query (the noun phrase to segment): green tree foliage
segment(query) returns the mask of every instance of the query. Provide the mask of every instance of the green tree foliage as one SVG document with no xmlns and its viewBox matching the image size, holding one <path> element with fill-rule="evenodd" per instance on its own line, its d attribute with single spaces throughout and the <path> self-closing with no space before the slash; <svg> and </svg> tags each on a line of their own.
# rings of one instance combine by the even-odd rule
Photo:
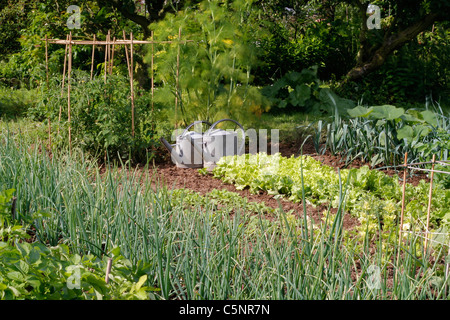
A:
<svg viewBox="0 0 450 320">
<path fill-rule="evenodd" d="M 290 71 L 299 71 L 313 65 L 319 65 L 319 78 L 323 80 L 336 80 L 340 82 L 339 92 L 347 97 L 358 100 L 363 97 L 367 103 L 402 102 L 423 99 L 426 94 L 433 93 L 436 98 L 440 94 L 445 96 L 443 90 L 448 89 L 447 64 L 442 62 L 448 60 L 448 32 L 442 31 L 448 29 L 448 19 L 445 14 L 449 6 L 448 1 L 370 1 L 381 9 L 381 29 L 369 29 L 366 24 L 370 16 L 367 12 L 369 1 L 356 0 L 340 1 L 331 0 L 309 1 L 282 1 L 260 0 L 259 4 L 263 10 L 264 20 L 271 36 L 262 40 L 262 44 L 266 53 L 263 59 L 266 63 L 265 67 L 258 70 L 259 79 L 278 79 Z"/>
<path fill-rule="evenodd" d="M 267 36 L 261 39 L 261 45 L 264 51 L 263 60 L 265 65 L 257 70 L 257 75 L 262 84 L 269 84 L 271 80 L 279 78 L 291 71 L 301 72 L 301 70 L 317 65 L 319 78 L 323 79 L 338 78 L 345 74 L 352 66 L 356 46 L 353 40 L 358 31 L 354 25 L 349 23 L 348 14 L 346 15 L 345 7 L 341 5 L 323 9 L 320 5 L 310 1 L 257 1 L 262 8 L 264 27 L 268 30 Z"/>
<path fill-rule="evenodd" d="M 73 39 L 92 39 L 95 34 L 98 39 L 105 39 L 109 30 L 113 36 L 120 35 L 121 38 L 124 28 L 128 33 L 132 31 L 139 33 L 139 27 L 123 18 L 120 13 L 98 5 L 96 1 L 78 1 L 76 5 L 80 7 L 81 21 L 80 28 L 69 29 L 68 20 L 73 14 L 66 11 L 73 2 L 66 0 L 50 1 L 36 0 L 28 1 L 26 6 L 23 6 L 24 14 L 22 21 L 23 27 L 19 24 L 15 34 L 11 35 L 20 46 L 16 45 L 15 50 L 8 50 L 4 57 L 4 61 L 0 63 L 0 78 L 6 85 L 18 87 L 24 86 L 29 87 L 36 87 L 45 81 L 45 44 L 43 40 L 46 36 L 50 39 L 64 39 L 71 31 Z M 64 46 L 50 44 L 48 48 L 49 60 L 49 73 L 62 75 L 64 58 Z M 73 66 L 80 69 L 89 70 L 91 65 L 92 46 L 73 46 Z M 97 57 L 95 61 L 95 71 L 104 59 L 104 47 L 96 47 Z M 124 62 L 125 58 L 124 53 L 120 52 L 115 58 Z M 19 9 L 19 3 L 14 5 L 8 4 L 8 10 Z M 12 38 L 10 43 L 14 43 Z"/>
<path fill-rule="evenodd" d="M 355 67 L 350 70 L 347 75 L 347 80 L 354 80 L 359 79 L 383 65 L 388 57 L 395 51 L 416 38 L 420 33 L 430 30 L 435 22 L 448 20 L 447 13 L 450 8 L 450 1 L 421 1 L 412 1 L 398 0 L 394 2 L 380 0 L 372 2 L 381 8 L 384 15 L 385 15 L 380 29 L 369 29 L 367 25 L 368 10 L 369 2 L 357 0 L 347 1 L 358 9 L 360 17 L 360 26 L 359 47 Z"/>
<path fill-rule="evenodd" d="M 187 6 L 195 4 L 201 1 L 171 0 L 149 0 L 145 1 L 129 0 L 95 0 L 100 7 L 110 10 L 108 11 L 118 11 L 124 18 L 134 22 L 135 23 L 140 26 L 144 39 L 150 38 L 150 24 L 164 19 L 167 13 L 175 13 L 180 10 L 181 10 Z"/>
<path fill-rule="evenodd" d="M 71 30 L 75 39 L 104 39 L 110 29 L 112 37 L 122 38 L 122 31 L 133 32 L 134 39 L 148 39 L 154 30 L 155 40 L 171 40 L 176 42 L 155 47 L 156 98 L 171 109 L 175 120 L 175 96 L 178 100 L 176 119 L 182 122 L 229 117 L 237 118 L 268 111 L 268 104 L 257 87 L 269 86 L 290 72 L 298 72 L 316 65 L 319 80 L 338 82 L 345 78 L 336 93 L 356 101 L 361 99 L 370 104 L 397 103 L 420 99 L 432 92 L 434 99 L 444 95 L 448 87 L 448 21 L 441 21 L 449 1 L 373 1 L 381 10 L 381 29 L 368 29 L 366 24 L 368 1 L 306 0 L 299 1 L 285 0 L 187 1 L 83 0 L 76 3 L 81 9 L 81 29 L 68 29 L 67 20 L 71 15 L 66 9 L 73 4 L 70 0 L 37 0 L 21 2 L 5 1 L 0 2 L 0 28 L 5 35 L 0 54 L 0 82 L 3 86 L 35 88 L 44 83 L 46 75 L 44 37 L 64 39 Z M 149 50 L 145 59 L 144 46 L 136 45 L 134 59 L 136 64 L 135 77 L 141 87 L 150 89 Z M 64 46 L 50 44 L 48 48 L 50 75 L 62 75 L 64 57 Z M 73 46 L 73 67 L 88 71 L 91 66 L 92 46 Z M 119 47 L 115 54 L 115 74 L 126 74 L 126 56 Z M 94 67 L 95 73 L 101 73 L 104 67 L 104 47 L 96 46 Z M 176 43 L 180 26 L 183 38 L 194 41 L 180 46 L 180 83 L 176 82 L 178 42 Z"/>
<path fill-rule="evenodd" d="M 26 16 L 29 11 L 29 6 L 28 2 L 23 0 L 17 1 L 12 1 L 2 0 L 0 3 L 0 33 L 2 36 L 0 40 L 0 61 L 9 54 L 20 51 L 20 44 L 18 40 L 20 36 L 20 30 L 26 27 Z"/>
<path fill-rule="evenodd" d="M 413 101 L 425 102 L 424 97 L 440 100 L 443 105 L 448 103 L 447 93 L 449 89 L 448 66 L 446 62 L 450 53 L 450 36 L 449 29 L 445 27 L 447 23 L 437 23 L 433 29 L 422 33 L 415 39 L 405 45 L 394 54 L 388 57 L 385 63 L 378 69 L 358 81 L 351 81 L 338 89 L 346 96 L 355 100 L 362 99 L 364 103 L 374 104 L 395 103 L 401 103 L 407 106 Z"/>
</svg>

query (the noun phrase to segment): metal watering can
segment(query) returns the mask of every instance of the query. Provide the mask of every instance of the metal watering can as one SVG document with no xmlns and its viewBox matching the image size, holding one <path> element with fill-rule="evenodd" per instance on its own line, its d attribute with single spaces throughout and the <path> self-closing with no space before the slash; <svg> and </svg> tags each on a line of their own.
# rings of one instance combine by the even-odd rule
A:
<svg viewBox="0 0 450 320">
<path fill-rule="evenodd" d="M 211 171 L 214 168 L 218 160 L 223 156 L 238 155 L 242 155 L 245 144 L 245 131 L 241 124 L 234 120 L 230 119 L 223 119 L 211 124 L 206 121 L 197 121 L 191 124 L 184 130 L 182 134 L 176 137 L 176 144 L 172 145 L 163 138 L 159 139 L 171 154 L 173 162 L 180 168 L 199 168 L 204 167 Z M 229 130 L 215 129 L 216 125 L 224 121 L 229 121 L 233 122 L 239 127 L 242 132 L 242 140 L 238 144 L 238 133 L 234 130 Z M 193 131 L 189 131 L 190 127 L 204 123 L 211 126 L 205 133 Z"/>
</svg>

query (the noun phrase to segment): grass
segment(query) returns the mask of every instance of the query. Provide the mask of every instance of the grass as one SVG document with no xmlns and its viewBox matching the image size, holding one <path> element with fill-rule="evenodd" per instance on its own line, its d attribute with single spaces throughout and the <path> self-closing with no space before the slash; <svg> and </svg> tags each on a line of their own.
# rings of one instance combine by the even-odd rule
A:
<svg viewBox="0 0 450 320">
<path fill-rule="evenodd" d="M 6 135 L 8 134 L 12 136 L 20 136 L 23 143 L 32 144 L 41 141 L 47 141 L 48 137 L 48 123 L 45 122 L 35 121 L 28 118 L 20 117 L 12 119 L 0 119 L 0 132 Z"/>
<path fill-rule="evenodd" d="M 39 89 L 12 89 L 8 88 L 0 87 L 0 118 L 15 118 L 20 117 L 26 115 L 27 110 L 31 107 L 35 106 L 38 100 L 39 93 Z"/>
<path fill-rule="evenodd" d="M 32 149 L 16 135 L 15 140 L 2 133 L 0 143 L 0 189 L 16 188 L 18 220 L 41 210 L 50 214 L 34 220 L 36 239 L 49 245 L 65 243 L 75 252 L 83 254 L 91 253 L 101 256 L 119 246 L 123 255 L 135 263 L 149 263 L 148 284 L 161 290 L 154 296 L 159 299 L 434 299 L 449 298 L 445 288 L 448 280 L 442 272 L 442 261 L 429 262 L 429 254 L 420 247 L 416 247 L 417 237 L 411 234 L 403 245 L 399 261 L 395 260 L 398 247 L 394 248 L 393 261 L 382 264 L 382 242 L 371 247 L 367 245 L 361 254 L 359 243 L 343 242 L 342 223 L 344 217 L 345 185 L 340 190 L 341 205 L 332 220 L 330 214 L 324 224 L 315 226 L 300 212 L 294 222 L 283 212 L 279 212 L 276 229 L 263 212 L 249 214 L 245 207 L 236 208 L 234 215 L 214 210 L 214 205 L 188 206 L 173 199 L 173 190 L 157 182 L 151 170 L 120 170 L 116 167 L 103 171 L 93 162 L 76 153 L 71 157 L 65 154 L 55 154 L 51 158 L 37 148 Z M 416 253 L 423 250 L 421 259 Z M 393 269 L 394 275 L 388 275 Z"/>
</svg>

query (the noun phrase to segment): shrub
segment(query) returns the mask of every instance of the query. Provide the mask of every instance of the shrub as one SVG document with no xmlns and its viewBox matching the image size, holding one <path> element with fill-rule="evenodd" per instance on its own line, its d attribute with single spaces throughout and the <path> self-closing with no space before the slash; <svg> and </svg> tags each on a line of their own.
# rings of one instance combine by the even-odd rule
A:
<svg viewBox="0 0 450 320">
<path fill-rule="evenodd" d="M 0 118 L 10 118 L 19 117 L 25 115 L 28 109 L 33 107 L 37 104 L 38 96 L 37 90 L 33 90 L 21 89 L 15 90 L 7 88 L 0 88 Z"/>
<path fill-rule="evenodd" d="M 320 86 L 320 82 L 317 76 L 317 66 L 305 69 L 300 72 L 293 71 L 288 73 L 278 80 L 272 85 L 264 87 L 262 91 L 265 96 L 270 100 L 273 106 L 271 110 L 275 112 L 296 111 L 314 113 L 312 114 L 332 113 L 336 107 L 341 110 L 343 110 L 354 107 L 355 103 L 351 100 L 340 98 L 329 89 Z"/>
<path fill-rule="evenodd" d="M 176 96 L 178 100 L 178 109 L 176 114 L 172 111 L 174 122 L 189 124 L 196 120 L 204 120 L 212 122 L 224 118 L 233 118 L 240 122 L 244 121 L 254 114 L 259 115 L 269 107 L 258 87 L 251 85 L 253 68 L 258 64 L 257 51 L 252 34 L 249 30 L 245 19 L 251 14 L 250 1 L 236 1 L 232 3 L 225 1 L 202 1 L 194 9 L 189 9 L 176 15 L 167 14 L 166 18 L 151 26 L 158 40 L 173 42 L 154 46 L 154 68 L 156 84 L 160 89 L 155 92 L 155 98 L 172 110 Z M 178 32 L 180 27 L 183 31 L 182 41 L 187 39 L 194 42 L 183 44 L 178 43 Z M 147 63 L 151 61 L 150 49 L 147 58 Z M 181 80 L 177 82 L 177 71 Z M 180 52 L 180 60 L 176 60 Z"/>
</svg>

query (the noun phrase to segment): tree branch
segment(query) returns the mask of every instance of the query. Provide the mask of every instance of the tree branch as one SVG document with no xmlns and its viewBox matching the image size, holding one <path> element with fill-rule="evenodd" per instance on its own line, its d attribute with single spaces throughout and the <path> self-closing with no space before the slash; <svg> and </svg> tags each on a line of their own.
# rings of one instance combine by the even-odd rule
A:
<svg viewBox="0 0 450 320">
<path fill-rule="evenodd" d="M 392 35 L 385 39 L 379 48 L 374 51 L 374 53 L 367 57 L 360 58 L 356 66 L 349 71 L 343 83 L 350 81 L 357 80 L 376 69 L 380 67 L 391 53 L 416 37 L 421 32 L 431 27 L 434 22 L 438 20 L 440 14 L 436 13 L 431 13 L 424 16 L 421 20 L 406 28 Z"/>
<path fill-rule="evenodd" d="M 115 9 L 125 18 L 134 22 L 142 27 L 144 39 L 148 39 L 150 37 L 151 33 L 149 29 L 150 23 L 163 19 L 168 11 L 171 11 L 173 7 L 167 4 L 167 1 L 163 0 L 159 0 L 146 2 L 146 8 L 149 13 L 149 17 L 145 14 L 141 15 L 135 12 L 134 9 L 134 5 L 133 1 L 127 0 L 97 0 L 98 6 L 109 6 Z M 185 3 L 182 0 L 181 3 Z M 130 10 L 131 7 L 133 10 Z"/>
</svg>

